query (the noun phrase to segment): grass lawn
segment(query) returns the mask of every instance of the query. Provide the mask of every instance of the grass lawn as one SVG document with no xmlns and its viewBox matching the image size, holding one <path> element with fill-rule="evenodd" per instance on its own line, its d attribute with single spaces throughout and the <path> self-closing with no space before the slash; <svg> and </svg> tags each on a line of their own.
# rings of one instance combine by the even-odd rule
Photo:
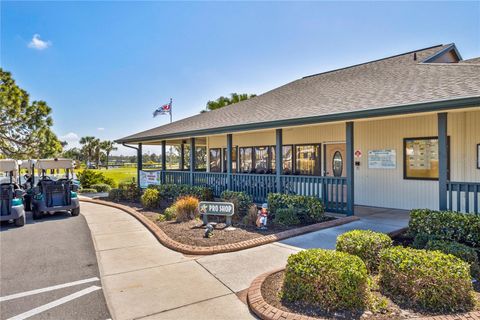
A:
<svg viewBox="0 0 480 320">
<path fill-rule="evenodd" d="M 118 168 L 110 168 L 107 170 L 103 168 L 101 169 L 88 169 L 96 172 L 100 172 L 109 178 L 112 178 L 117 184 L 121 182 L 131 181 L 133 177 L 134 178 L 136 179 L 137 175 L 137 169 L 134 167 L 122 167 Z M 85 169 L 76 169 L 75 172 L 78 173 L 82 172 Z"/>
</svg>

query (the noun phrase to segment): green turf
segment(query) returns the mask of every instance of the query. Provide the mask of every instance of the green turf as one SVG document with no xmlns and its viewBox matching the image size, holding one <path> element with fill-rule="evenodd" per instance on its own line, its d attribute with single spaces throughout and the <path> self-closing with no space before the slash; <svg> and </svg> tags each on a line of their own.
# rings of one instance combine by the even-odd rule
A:
<svg viewBox="0 0 480 320">
<path fill-rule="evenodd" d="M 103 168 L 101 169 L 88 169 L 97 172 L 101 172 L 105 177 L 112 178 L 116 183 L 132 181 L 132 177 L 136 179 L 137 175 L 137 171 L 135 167 L 122 167 L 118 168 L 109 168 L 108 170 Z M 78 169 L 74 172 L 79 173 L 84 170 L 82 169 Z"/>
</svg>

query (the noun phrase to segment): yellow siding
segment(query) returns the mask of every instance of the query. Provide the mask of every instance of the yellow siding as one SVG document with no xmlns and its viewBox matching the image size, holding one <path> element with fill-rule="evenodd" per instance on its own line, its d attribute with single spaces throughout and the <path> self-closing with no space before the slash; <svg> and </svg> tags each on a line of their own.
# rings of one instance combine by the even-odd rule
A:
<svg viewBox="0 0 480 320">
<path fill-rule="evenodd" d="M 354 149 L 362 151 L 361 165 L 355 168 L 355 204 L 393 208 L 409 209 L 414 208 L 438 208 L 438 182 L 425 180 L 407 180 L 403 178 L 403 139 L 416 137 L 437 136 L 437 114 L 430 115 L 355 122 L 355 138 Z M 476 146 L 480 141 L 480 111 L 471 111 L 467 112 L 450 112 L 448 118 L 448 134 L 450 138 L 450 173 L 452 181 L 480 182 L 480 169 L 476 168 L 477 155 Z M 283 144 L 321 143 L 345 141 L 345 123 L 288 128 L 284 128 L 283 133 Z M 233 134 L 233 146 L 252 146 L 275 145 L 275 130 L 247 133 Z M 395 149 L 396 153 L 396 169 L 368 169 L 368 150 Z M 208 148 L 226 148 L 226 135 L 208 137 Z"/>
</svg>

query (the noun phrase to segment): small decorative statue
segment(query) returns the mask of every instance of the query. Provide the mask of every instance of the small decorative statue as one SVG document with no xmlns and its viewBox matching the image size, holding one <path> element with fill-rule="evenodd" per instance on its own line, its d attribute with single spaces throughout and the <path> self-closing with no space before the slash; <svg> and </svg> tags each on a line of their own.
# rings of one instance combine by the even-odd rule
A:
<svg viewBox="0 0 480 320">
<path fill-rule="evenodd" d="M 267 224 L 268 208 L 268 204 L 263 202 L 261 210 L 258 211 L 257 219 L 256 222 L 257 228 L 261 230 L 266 230 L 267 228 Z"/>
<path fill-rule="evenodd" d="M 213 232 L 214 228 L 212 224 L 207 224 L 205 230 L 204 237 L 207 238 L 213 237 Z"/>
</svg>

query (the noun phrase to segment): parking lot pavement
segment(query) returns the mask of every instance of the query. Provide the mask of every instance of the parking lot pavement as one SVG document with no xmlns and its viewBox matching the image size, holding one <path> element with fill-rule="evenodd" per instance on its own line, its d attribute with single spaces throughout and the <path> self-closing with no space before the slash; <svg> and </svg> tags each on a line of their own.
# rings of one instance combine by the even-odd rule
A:
<svg viewBox="0 0 480 320">
<path fill-rule="evenodd" d="M 24 227 L 18 228 L 10 224 L 2 224 L 0 235 L 0 319 L 109 319 L 110 315 L 106 305 L 99 274 L 95 252 L 89 229 L 83 216 L 72 217 L 67 213 L 59 213 L 52 216 L 47 216 L 40 220 L 32 220 L 31 214 L 27 212 L 27 223 Z"/>
</svg>

